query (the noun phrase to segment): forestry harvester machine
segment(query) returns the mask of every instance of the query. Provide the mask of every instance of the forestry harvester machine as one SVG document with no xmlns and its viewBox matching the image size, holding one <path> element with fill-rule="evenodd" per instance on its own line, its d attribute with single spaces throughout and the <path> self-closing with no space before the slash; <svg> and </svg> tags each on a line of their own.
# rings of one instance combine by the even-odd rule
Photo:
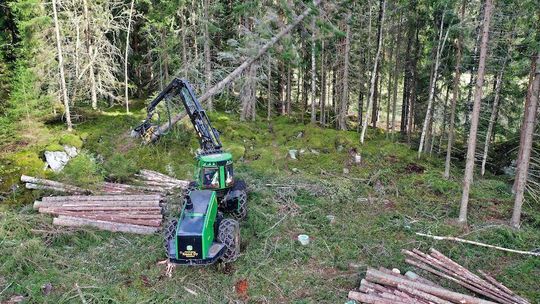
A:
<svg viewBox="0 0 540 304">
<path fill-rule="evenodd" d="M 170 104 L 181 104 L 186 111 L 197 135 L 200 145 L 200 149 L 196 156 L 197 162 L 195 178 L 186 191 L 180 217 L 170 223 L 166 231 L 165 244 L 169 260 L 174 263 L 192 265 L 211 264 L 217 261 L 230 262 L 235 261 L 239 253 L 240 237 L 238 220 L 245 218 L 247 214 L 247 196 L 245 183 L 241 180 L 234 178 L 232 154 L 222 151 L 222 145 L 218 131 L 212 127 L 210 121 L 188 82 L 182 79 L 176 78 L 147 106 L 147 117 L 142 124 L 135 128 L 134 132 L 147 141 L 154 137 L 160 125 L 152 122 L 158 105 L 164 101 L 170 119 L 171 111 Z M 223 213 L 229 214 L 236 219 L 224 218 Z"/>
</svg>

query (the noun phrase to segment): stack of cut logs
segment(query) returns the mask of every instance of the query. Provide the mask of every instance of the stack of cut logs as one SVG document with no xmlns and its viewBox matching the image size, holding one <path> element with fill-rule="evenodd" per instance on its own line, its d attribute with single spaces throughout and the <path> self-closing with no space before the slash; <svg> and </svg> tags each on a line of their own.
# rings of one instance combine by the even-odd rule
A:
<svg viewBox="0 0 540 304">
<path fill-rule="evenodd" d="M 435 275 L 449 280 L 489 300 L 484 299 L 452 291 L 442 287 L 427 279 L 419 276 L 413 272 L 406 272 L 403 276 L 398 269 L 390 270 L 382 267 L 377 270 L 371 268 L 367 270 L 366 277 L 361 282 L 359 291 L 349 291 L 349 298 L 363 303 L 398 304 L 418 303 L 423 304 L 435 303 L 440 304 L 462 303 L 479 304 L 491 304 L 496 303 L 509 304 L 513 303 L 522 304 L 531 303 L 517 295 L 508 288 L 484 272 L 479 271 L 481 277 L 473 273 L 436 250 L 431 248 L 431 253 L 427 254 L 415 249 L 411 251 L 406 250 L 402 251 L 407 257 L 406 262 L 410 264 Z"/>
<path fill-rule="evenodd" d="M 162 219 L 162 208 L 161 206 L 162 196 L 153 194 L 155 195 L 112 195 L 90 196 L 67 196 L 43 197 L 41 201 L 34 202 L 34 209 L 38 209 L 40 213 L 51 214 L 58 217 L 53 219 L 53 224 L 56 225 L 73 227 L 90 226 L 103 230 L 134 233 L 141 234 L 150 234 L 158 231 L 161 225 Z"/>
<path fill-rule="evenodd" d="M 99 185 L 96 190 L 86 189 L 71 185 L 55 181 L 22 175 L 20 180 L 25 183 L 27 189 L 49 190 L 59 192 L 74 194 L 130 194 L 157 193 L 166 194 L 178 189 L 183 189 L 187 187 L 190 182 L 183 180 L 179 180 L 155 171 L 147 170 L 141 170 L 136 176 L 135 185 L 116 183 L 104 182 Z"/>
</svg>

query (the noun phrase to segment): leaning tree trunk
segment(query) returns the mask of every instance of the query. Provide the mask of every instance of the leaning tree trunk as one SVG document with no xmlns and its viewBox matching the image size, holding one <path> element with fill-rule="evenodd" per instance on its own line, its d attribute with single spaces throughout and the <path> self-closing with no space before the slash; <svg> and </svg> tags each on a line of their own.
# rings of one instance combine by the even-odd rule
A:
<svg viewBox="0 0 540 304">
<path fill-rule="evenodd" d="M 56 0 L 52 0 L 53 12 L 55 29 L 55 33 L 57 45 L 58 61 L 59 70 L 62 95 L 64 103 L 64 109 L 68 131 L 72 131 L 73 126 L 71 121 L 69 100 L 67 92 L 64 70 L 63 60 L 61 39 L 60 30 L 60 26 L 58 21 Z"/>
<path fill-rule="evenodd" d="M 492 0 L 486 0 L 485 5 L 483 25 L 482 34 L 482 38 L 480 48 L 480 53 L 477 78 L 474 98 L 474 102 L 471 123 L 470 133 L 468 141 L 466 164 L 464 176 L 463 187 L 459 217 L 458 221 L 464 225 L 467 221 L 467 212 L 470 188 L 473 178 L 477 132 L 478 128 L 481 102 L 482 96 L 486 60 L 489 36 L 489 29 L 492 11 L 493 7 Z"/>
<path fill-rule="evenodd" d="M 518 174 L 516 177 L 516 182 L 514 208 L 510 224 L 515 228 L 519 228 L 522 207 L 524 199 L 525 186 L 526 186 L 533 139 L 534 133 L 534 129 L 536 125 L 536 118 L 537 114 L 540 84 L 540 57 L 538 53 L 536 55 L 536 64 L 534 80 L 532 84 L 530 97 L 525 108 L 524 119 L 524 124 L 522 128 L 523 135 L 522 135 L 520 143 L 520 149 L 522 153 L 520 161 L 517 165 L 518 169 Z"/>
<path fill-rule="evenodd" d="M 428 131 L 428 127 L 431 125 L 432 115 L 433 102 L 436 84 L 437 84 L 438 72 L 439 67 L 440 63 L 440 58 L 446 42 L 449 33 L 450 27 L 448 27 L 443 39 L 444 17 L 444 12 L 441 18 L 441 23 L 439 31 L 439 37 L 437 47 L 435 62 L 434 70 L 433 71 L 431 85 L 429 91 L 428 103 L 420 140 L 418 151 L 418 158 L 420 158 L 424 148 L 424 143 Z"/>
<path fill-rule="evenodd" d="M 460 31 L 457 42 L 456 51 L 456 60 L 455 73 L 453 81 L 453 88 L 451 106 L 448 136 L 447 151 L 446 155 L 445 164 L 444 178 L 449 179 L 450 174 L 451 155 L 454 137 L 454 130 L 456 110 L 456 106 L 459 93 L 459 89 L 461 73 L 462 47 L 463 36 L 462 31 Z M 460 20 L 463 21 L 465 16 L 465 8 L 468 0 L 463 0 L 461 8 L 460 16 Z"/>
<path fill-rule="evenodd" d="M 500 91 L 505 67 L 506 63 L 506 57 L 502 66 L 502 67 L 497 76 L 496 81 L 495 88 L 495 92 L 493 104 L 485 140 L 481 168 L 481 175 L 484 177 L 487 160 L 490 142 L 492 137 L 491 135 L 493 131 L 495 121 L 498 110 L 500 98 Z"/>
<path fill-rule="evenodd" d="M 129 17 L 128 22 L 128 26 L 126 36 L 125 54 L 124 59 L 124 80 L 125 94 L 125 98 L 126 112 L 130 113 L 129 112 L 129 106 L 128 85 L 128 63 L 129 43 L 129 39 L 131 28 L 131 22 L 133 11 L 134 4 L 134 0 L 132 0 L 131 3 Z"/>
<path fill-rule="evenodd" d="M 294 28 L 307 16 L 312 12 L 312 10 L 320 4 L 321 0 L 315 0 L 310 7 L 309 7 L 301 14 L 296 17 L 293 22 L 284 28 L 261 48 L 259 50 L 256 55 L 246 60 L 239 66 L 218 83 L 204 93 L 199 99 L 200 103 L 205 103 L 209 98 L 220 92 L 231 82 L 240 76 L 242 72 L 254 62 L 257 60 L 270 49 L 273 45 Z M 178 114 L 169 121 L 159 126 L 158 130 L 152 135 L 152 140 L 156 140 L 161 135 L 167 132 L 170 128 L 187 115 L 185 111 Z"/>
<path fill-rule="evenodd" d="M 350 23 L 351 14 L 352 13 L 348 12 L 346 20 L 346 31 L 345 44 L 344 65 L 342 83 L 343 81 L 343 86 L 341 102 L 341 106 L 339 118 L 339 128 L 342 130 L 347 130 L 347 119 L 349 92 L 349 70 L 350 38 L 351 34 Z"/>
<path fill-rule="evenodd" d="M 365 135 L 367 128 L 369 117 L 372 111 L 374 98 L 376 77 L 379 59 L 382 47 L 383 33 L 382 29 L 384 24 L 386 0 L 381 0 L 380 7 L 380 17 L 381 15 L 380 22 L 378 32 L 378 44 L 376 56 L 374 61 L 373 72 L 372 70 L 370 89 L 370 95 L 366 111 L 366 114 L 363 122 L 362 131 L 360 137 L 360 141 L 362 144 L 364 143 Z"/>
</svg>

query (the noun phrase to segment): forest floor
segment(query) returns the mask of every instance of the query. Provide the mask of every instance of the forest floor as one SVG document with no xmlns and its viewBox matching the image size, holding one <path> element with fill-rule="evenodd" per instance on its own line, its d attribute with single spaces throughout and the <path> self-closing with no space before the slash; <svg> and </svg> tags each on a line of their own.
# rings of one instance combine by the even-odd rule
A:
<svg viewBox="0 0 540 304">
<path fill-rule="evenodd" d="M 44 172 L 41 158 L 44 150 L 73 139 L 58 122 L 28 123 L 15 142 L 5 144 L 0 155 L 0 192 L 5 193 L 0 209 L 0 302 L 21 294 L 29 303 L 66 303 L 86 301 L 92 303 L 226 303 L 241 300 L 256 303 L 345 303 L 349 290 L 357 288 L 367 266 L 409 269 L 400 250 L 415 248 L 426 250 L 433 247 L 474 271 L 481 269 L 492 274 L 510 288 L 535 303 L 539 302 L 540 259 L 463 244 L 437 241 L 416 236 L 415 232 L 457 236 L 511 248 L 528 250 L 540 247 L 540 211 L 528 205 L 524 206 L 523 228 L 517 232 L 506 226 L 513 206 L 509 180 L 494 176 L 476 179 L 471 193 L 469 227 L 455 225 L 461 192 L 461 169 L 455 167 L 450 180 L 443 180 L 444 160 L 436 156 L 417 160 L 416 152 L 378 132 L 369 131 L 366 145 L 358 145 L 358 134 L 304 125 L 292 118 L 281 117 L 271 122 L 239 122 L 231 114 L 211 113 L 211 120 L 221 133 L 224 144 L 235 155 L 235 173 L 249 184 L 249 216 L 241 225 L 241 257 L 230 266 L 176 267 L 171 279 L 164 275 L 164 266 L 156 264 L 165 257 L 161 235 L 140 236 L 83 229 L 72 230 L 52 226 L 52 218 L 32 210 L 31 202 L 43 194 L 12 187 L 22 173 L 70 181 L 77 184 L 91 183 L 108 176 L 122 181 L 138 168 L 153 169 L 183 179 L 191 179 L 194 167 L 194 152 L 198 145 L 193 133 L 186 127 L 164 137 L 156 145 L 144 146 L 127 135 L 145 114 L 140 108 L 130 115 L 114 108 L 79 121 L 75 133 L 82 141 L 84 161 L 75 162 L 67 173 L 55 176 Z M 357 147 L 362 155 L 362 165 L 350 167 L 349 174 L 343 174 L 350 147 Z M 311 244 L 301 246 L 295 238 L 302 233 L 310 235 Z M 289 149 L 303 150 L 295 161 L 286 156 Z M 247 295 L 235 291 L 234 285 L 247 283 Z M 328 215 L 335 216 L 335 223 L 329 222 Z M 47 284 L 53 287 L 41 290 Z"/>
</svg>

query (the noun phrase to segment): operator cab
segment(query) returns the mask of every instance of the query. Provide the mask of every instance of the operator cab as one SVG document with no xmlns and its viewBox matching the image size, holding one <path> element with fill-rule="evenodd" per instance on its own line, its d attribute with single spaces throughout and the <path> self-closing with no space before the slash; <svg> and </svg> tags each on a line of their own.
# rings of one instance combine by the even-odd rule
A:
<svg viewBox="0 0 540 304">
<path fill-rule="evenodd" d="M 222 152 L 221 153 L 217 153 L 199 156 L 199 163 L 198 167 L 197 178 L 202 189 L 220 190 L 230 188 L 234 185 L 234 174 L 232 156 L 230 153 Z"/>
</svg>

